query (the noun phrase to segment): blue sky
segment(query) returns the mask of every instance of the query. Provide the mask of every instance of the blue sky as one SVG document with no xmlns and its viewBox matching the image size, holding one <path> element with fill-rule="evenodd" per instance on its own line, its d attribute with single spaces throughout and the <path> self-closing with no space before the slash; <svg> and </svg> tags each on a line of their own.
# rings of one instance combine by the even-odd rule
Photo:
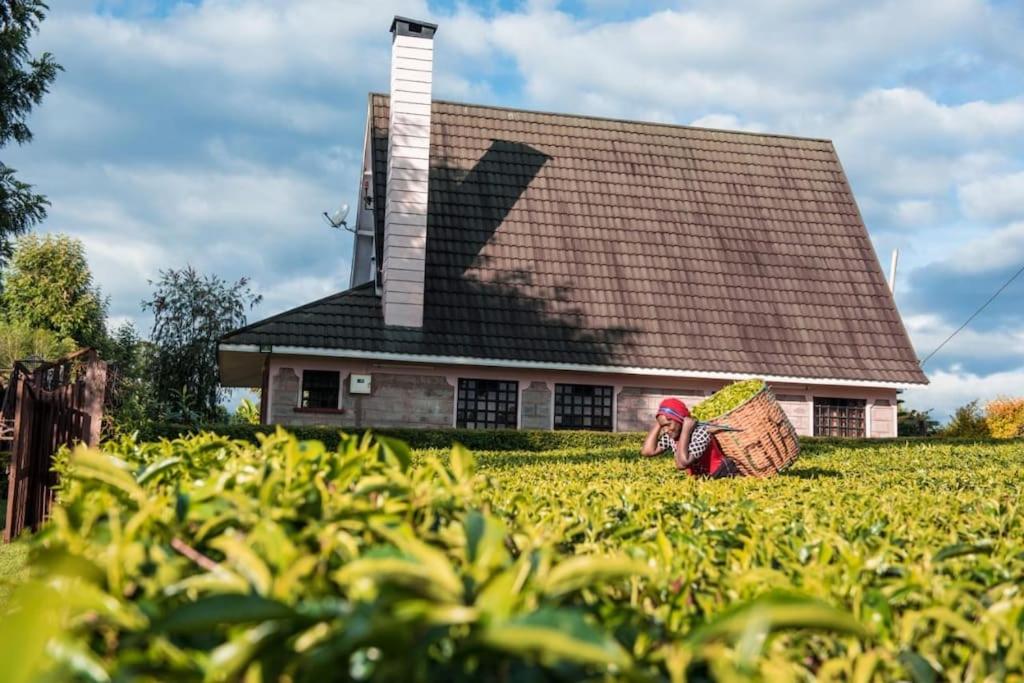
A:
<svg viewBox="0 0 1024 683">
<path fill-rule="evenodd" d="M 618 2 L 607 0 L 461 2 L 310 0 L 117 1 L 51 0 L 51 12 L 32 48 L 51 51 L 66 69 L 30 121 L 37 139 L 28 147 L 4 149 L 5 161 L 50 197 L 53 205 L 44 229 L 83 238 L 98 282 L 111 298 L 111 317 L 149 325 L 139 306 L 159 268 L 189 264 L 227 278 L 249 275 L 265 299 L 252 320 L 344 288 L 348 280 L 351 237 L 325 228 L 320 213 L 356 196 L 367 92 L 387 90 L 390 18 L 400 14 L 437 21 L 434 97 L 488 104 L 832 138 L 846 169 L 885 271 L 893 248 L 901 249 L 896 299 L 920 357 L 930 352 L 1024 262 L 1024 10 L 1018 2 L 971 0 L 789 0 L 697 0 L 689 2 Z M 933 384 L 905 393 L 911 406 L 946 414 L 971 399 L 1024 394 L 1024 276 L 925 366 Z"/>
</svg>

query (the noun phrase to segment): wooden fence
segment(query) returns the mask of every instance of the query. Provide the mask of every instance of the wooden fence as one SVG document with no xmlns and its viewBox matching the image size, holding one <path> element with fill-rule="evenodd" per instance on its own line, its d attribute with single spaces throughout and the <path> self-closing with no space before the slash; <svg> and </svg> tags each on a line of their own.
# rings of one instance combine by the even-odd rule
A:
<svg viewBox="0 0 1024 683">
<path fill-rule="evenodd" d="M 8 543 L 26 529 L 36 530 L 48 516 L 57 482 L 52 466 L 54 454 L 63 446 L 81 442 L 94 446 L 99 444 L 106 381 L 107 366 L 92 349 L 84 349 L 52 363 L 45 363 L 33 368 L 22 362 L 15 363 L 3 405 L 3 421 L 9 441 L 11 456 L 9 474 L 6 522 L 3 539 Z"/>
</svg>

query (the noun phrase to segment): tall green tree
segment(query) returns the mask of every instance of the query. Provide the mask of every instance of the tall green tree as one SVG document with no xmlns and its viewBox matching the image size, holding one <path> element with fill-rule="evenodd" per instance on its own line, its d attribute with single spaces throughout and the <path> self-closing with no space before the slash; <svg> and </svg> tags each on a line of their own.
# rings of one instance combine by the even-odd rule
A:
<svg viewBox="0 0 1024 683">
<path fill-rule="evenodd" d="M 156 399 L 168 418 L 190 422 L 223 418 L 224 411 L 219 402 L 224 393 L 219 384 L 217 361 L 217 344 L 220 337 L 246 323 L 246 312 L 259 302 L 262 298 L 251 291 L 247 277 L 231 283 L 213 275 L 201 275 L 191 265 L 182 269 L 161 271 L 152 298 L 143 302 L 143 309 L 153 311 L 154 322 L 151 338 L 154 355 L 150 375 Z"/>
<path fill-rule="evenodd" d="M 108 363 L 107 405 L 104 414 L 104 430 L 106 437 L 129 434 L 144 427 L 148 422 L 158 417 L 149 372 L 153 364 L 152 345 L 141 338 L 132 323 L 126 321 L 111 333 L 104 356 Z"/>
<path fill-rule="evenodd" d="M 55 62 L 51 54 L 45 52 L 36 58 L 31 55 L 28 46 L 29 39 L 37 32 L 48 8 L 41 0 L 0 0 L 0 149 L 12 140 L 21 145 L 31 141 L 32 133 L 26 122 L 34 106 L 39 104 L 62 67 Z M 45 218 L 48 202 L 43 195 L 35 193 L 30 185 L 16 178 L 16 170 L 0 162 L 0 267 L 10 256 L 13 238 L 25 232 Z"/>
<path fill-rule="evenodd" d="M 991 434 L 978 400 L 973 400 L 956 410 L 948 423 L 941 432 L 944 436 L 956 437 L 989 438 Z"/>
<path fill-rule="evenodd" d="M 60 337 L 70 338 L 83 346 L 103 347 L 106 340 L 105 322 L 108 302 L 94 283 L 82 243 L 78 240 L 65 235 L 32 235 L 18 238 L 9 269 L 3 275 L 3 290 L 0 300 L 8 320 L 34 328 L 52 331 Z"/>
<path fill-rule="evenodd" d="M 15 361 L 33 359 L 50 361 L 55 360 L 75 350 L 76 344 L 72 339 L 61 337 L 49 330 L 35 329 L 19 323 L 12 323 L 0 320 L 0 383 L 6 385 Z"/>
</svg>

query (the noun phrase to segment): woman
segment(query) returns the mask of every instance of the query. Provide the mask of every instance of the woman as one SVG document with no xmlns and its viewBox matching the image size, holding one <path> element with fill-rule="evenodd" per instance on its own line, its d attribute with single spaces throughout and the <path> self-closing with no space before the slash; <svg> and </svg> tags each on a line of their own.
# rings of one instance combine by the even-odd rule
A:
<svg viewBox="0 0 1024 683">
<path fill-rule="evenodd" d="M 651 457 L 669 451 L 673 451 L 676 468 L 687 470 L 691 475 L 715 478 L 734 476 L 738 474 L 735 464 L 723 454 L 714 436 L 716 428 L 697 424 L 682 401 L 670 397 L 660 403 L 656 416 L 656 421 L 649 432 L 641 450 L 642 456 Z"/>
</svg>

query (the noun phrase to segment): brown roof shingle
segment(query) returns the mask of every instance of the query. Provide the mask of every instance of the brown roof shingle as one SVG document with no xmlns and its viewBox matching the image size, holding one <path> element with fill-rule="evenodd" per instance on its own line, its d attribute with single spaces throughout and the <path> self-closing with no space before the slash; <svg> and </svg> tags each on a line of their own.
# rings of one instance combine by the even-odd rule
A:
<svg viewBox="0 0 1024 683">
<path fill-rule="evenodd" d="M 373 287 L 358 287 L 241 329 L 223 341 L 478 358 L 899 383 L 926 382 L 891 296 L 839 160 L 830 141 L 539 113 L 434 101 L 432 112 L 424 329 L 385 328 Z M 388 97 L 371 95 L 375 197 L 385 197 Z M 384 201 L 377 201 L 377 263 L 381 263 Z"/>
</svg>

